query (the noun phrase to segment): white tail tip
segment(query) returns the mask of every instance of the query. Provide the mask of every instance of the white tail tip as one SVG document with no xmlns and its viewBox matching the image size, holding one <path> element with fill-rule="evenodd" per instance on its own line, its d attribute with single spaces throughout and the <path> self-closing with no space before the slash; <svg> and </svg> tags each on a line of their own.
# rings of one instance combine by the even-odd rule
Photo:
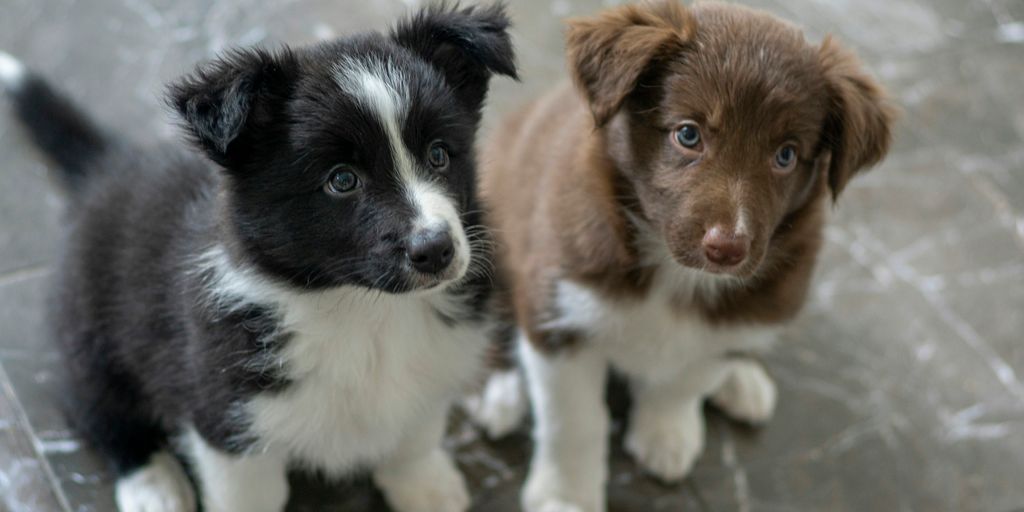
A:
<svg viewBox="0 0 1024 512">
<path fill-rule="evenodd" d="M 19 88 L 24 82 L 27 75 L 27 71 L 24 65 L 18 60 L 12 56 L 4 52 L 0 51 L 0 86 L 13 91 Z"/>
</svg>

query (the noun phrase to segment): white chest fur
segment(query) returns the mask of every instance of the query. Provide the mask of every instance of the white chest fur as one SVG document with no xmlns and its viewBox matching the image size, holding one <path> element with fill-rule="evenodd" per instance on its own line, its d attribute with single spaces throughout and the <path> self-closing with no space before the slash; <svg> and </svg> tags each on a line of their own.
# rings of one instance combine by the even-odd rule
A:
<svg viewBox="0 0 1024 512">
<path fill-rule="evenodd" d="M 258 395 L 240 406 L 258 443 L 257 449 L 279 453 L 295 463 L 311 466 L 336 475 L 358 466 L 370 464 L 392 453 L 400 439 L 427 414 L 443 410 L 462 393 L 478 372 L 487 340 L 478 325 L 446 325 L 434 308 L 447 299 L 441 296 L 385 295 L 358 290 L 344 289 L 316 294 L 289 293 L 253 279 L 251 272 L 221 275 L 216 290 L 222 296 L 245 297 L 246 301 L 275 304 L 281 316 L 281 329 L 292 335 L 273 360 L 263 364 L 275 364 L 292 383 L 281 392 Z"/>
<path fill-rule="evenodd" d="M 486 341 L 473 330 L 447 327 L 423 299 L 368 296 L 363 294 L 341 298 L 326 296 L 305 303 L 289 304 L 285 316 L 286 327 L 294 333 L 281 355 L 281 364 L 294 384 L 282 393 L 258 396 L 247 405 L 252 427 L 266 449 L 285 451 L 291 457 L 329 471 L 343 472 L 358 464 L 374 461 L 388 454 L 408 430 L 416 427 L 418 418 L 447 406 L 473 377 Z"/>
<path fill-rule="evenodd" d="M 776 336 L 777 328 L 748 325 L 713 326 L 695 312 L 686 312 L 685 303 L 697 294 L 712 295 L 734 285 L 735 281 L 682 267 L 672 262 L 664 262 L 654 275 L 652 288 L 645 298 L 617 300 L 605 297 L 582 285 L 569 281 L 560 281 L 557 286 L 557 305 L 559 313 L 556 319 L 547 323 L 546 327 L 579 329 L 586 333 L 593 348 L 605 354 L 609 362 L 619 370 L 631 375 L 642 375 L 648 379 L 668 378 L 713 359 L 721 358 L 730 352 L 762 351 L 768 347 Z"/>
</svg>

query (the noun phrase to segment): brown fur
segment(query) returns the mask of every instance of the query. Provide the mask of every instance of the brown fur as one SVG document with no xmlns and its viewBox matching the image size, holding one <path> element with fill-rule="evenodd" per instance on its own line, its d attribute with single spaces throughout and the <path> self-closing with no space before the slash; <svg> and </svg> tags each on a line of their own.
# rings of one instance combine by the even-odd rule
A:
<svg viewBox="0 0 1024 512">
<path fill-rule="evenodd" d="M 658 4 L 632 5 L 607 11 L 603 15 L 592 18 L 581 18 L 570 22 L 567 37 L 567 48 L 570 62 L 574 67 L 574 77 L 576 84 L 589 102 L 590 108 L 598 125 L 604 125 L 618 110 L 626 96 L 634 89 L 638 80 L 651 61 L 662 56 L 670 56 L 681 49 L 694 33 L 694 23 L 688 10 L 667 2 Z"/>
<path fill-rule="evenodd" d="M 820 244 L 828 196 L 837 197 L 855 173 L 880 161 L 888 150 L 894 113 L 879 85 L 865 73 L 856 57 L 829 38 L 818 47 L 807 43 L 799 30 L 765 13 L 727 4 L 701 3 L 689 8 L 671 0 L 611 8 L 595 16 L 568 22 L 567 51 L 575 88 L 560 87 L 505 121 L 484 151 L 483 196 L 491 207 L 500 247 L 500 265 L 512 287 L 516 322 L 541 348 L 554 349 L 581 341 L 579 333 L 546 331 L 539 326 L 559 314 L 553 302 L 554 285 L 563 278 L 583 283 L 621 301 L 644 296 L 653 268 L 647 267 L 633 218 L 655 232 L 679 265 L 736 276 L 736 285 L 724 294 L 681 298 L 675 305 L 682 313 L 695 311 L 713 323 L 777 323 L 790 319 L 804 303 Z M 746 212 L 750 255 L 735 268 L 719 268 L 705 260 L 702 239 L 711 226 L 737 226 L 739 211 Z M 700 124 L 703 139 L 700 155 L 672 143 L 673 132 L 685 118 Z M 800 157 L 794 169 L 783 175 L 771 166 L 777 148 L 792 141 Z"/>
</svg>

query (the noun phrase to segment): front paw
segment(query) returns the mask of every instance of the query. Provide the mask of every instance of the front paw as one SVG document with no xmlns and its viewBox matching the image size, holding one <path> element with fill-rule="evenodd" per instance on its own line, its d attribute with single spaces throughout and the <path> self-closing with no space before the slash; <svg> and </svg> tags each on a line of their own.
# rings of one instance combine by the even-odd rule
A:
<svg viewBox="0 0 1024 512">
<path fill-rule="evenodd" d="M 673 483 L 682 479 L 689 473 L 704 447 L 705 432 L 704 422 L 698 406 L 688 406 L 684 412 L 677 411 L 673 414 L 663 411 L 647 411 L 634 414 L 631 420 L 630 428 L 625 440 L 625 448 L 645 470 L 666 483 Z"/>
<path fill-rule="evenodd" d="M 133 472 L 118 479 L 115 488 L 115 498 L 120 512 L 193 512 L 196 508 L 195 493 L 183 469 L 174 457 L 163 451 L 152 456 L 148 463 Z"/>
<path fill-rule="evenodd" d="M 464 479 L 447 454 L 439 449 L 423 461 L 398 468 L 375 471 L 375 480 L 392 509 L 398 512 L 466 512 L 471 502 Z"/>
<path fill-rule="evenodd" d="M 752 424 L 762 424 L 768 421 L 773 414 L 777 400 L 777 389 L 773 381 L 760 364 L 752 361 L 740 361 L 722 386 L 711 398 L 712 402 L 733 419 Z"/>
<path fill-rule="evenodd" d="M 590 468 L 580 467 L 571 472 L 560 471 L 550 462 L 535 461 L 522 492 L 521 505 L 524 512 L 604 512 L 604 480 L 601 476 L 602 468 Z"/>
<path fill-rule="evenodd" d="M 478 395 L 467 398 L 463 403 L 464 408 L 476 424 L 485 430 L 489 439 L 496 440 L 502 438 L 514 431 L 522 423 L 528 412 L 528 399 L 522 377 L 516 369 L 493 373 L 489 378 L 483 391 Z"/>
</svg>

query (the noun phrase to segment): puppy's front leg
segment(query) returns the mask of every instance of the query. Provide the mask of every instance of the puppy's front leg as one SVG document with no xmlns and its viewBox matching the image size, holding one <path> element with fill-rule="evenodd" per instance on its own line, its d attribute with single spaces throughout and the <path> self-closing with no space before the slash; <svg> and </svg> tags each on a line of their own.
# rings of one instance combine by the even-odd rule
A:
<svg viewBox="0 0 1024 512">
<path fill-rule="evenodd" d="M 284 458 L 271 454 L 234 455 L 224 452 L 208 444 L 196 431 L 190 431 L 186 440 L 195 469 L 198 482 L 202 492 L 203 509 L 207 512 L 283 512 L 288 498 L 287 465 Z"/>
<path fill-rule="evenodd" d="M 625 448 L 647 472 L 666 482 L 678 481 L 688 474 L 694 463 L 703 450 L 705 439 L 705 425 L 701 406 L 706 395 L 719 388 L 729 375 L 730 365 L 724 361 L 709 361 L 699 365 L 695 365 L 671 377 L 632 376 L 630 380 L 633 402 L 628 433 L 625 440 Z"/>
<path fill-rule="evenodd" d="M 462 512 L 468 509 L 471 500 L 464 480 L 451 458 L 441 446 L 449 407 L 442 407 L 421 424 L 412 427 L 395 452 L 376 467 L 373 474 L 375 482 L 384 494 L 390 506 L 398 512 Z"/>
<path fill-rule="evenodd" d="M 777 398 L 777 389 L 775 383 L 759 362 L 749 359 L 737 359 L 732 364 L 732 369 L 729 376 L 724 383 L 711 397 L 712 402 L 734 419 L 754 425 L 759 425 L 769 421 L 775 409 Z"/>
<path fill-rule="evenodd" d="M 552 355 L 539 353 L 532 343 L 521 338 L 520 350 L 526 372 L 534 419 L 534 452 L 529 475 L 523 491 L 522 506 L 526 512 L 603 512 L 605 508 L 605 484 L 607 477 L 608 416 L 604 400 L 607 363 L 598 353 L 585 347 L 571 353 Z"/>
</svg>

